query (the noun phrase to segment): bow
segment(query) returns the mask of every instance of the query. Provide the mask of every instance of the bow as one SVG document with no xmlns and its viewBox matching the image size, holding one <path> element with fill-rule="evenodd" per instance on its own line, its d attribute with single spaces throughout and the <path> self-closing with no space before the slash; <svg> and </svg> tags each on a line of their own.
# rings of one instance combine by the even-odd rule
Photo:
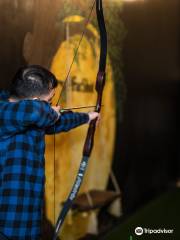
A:
<svg viewBox="0 0 180 240">
<path fill-rule="evenodd" d="M 74 183 L 70 193 L 64 205 L 62 210 L 59 215 L 58 219 L 55 226 L 55 230 L 53 238 L 53 240 L 57 240 L 58 234 L 68 212 L 72 205 L 74 200 L 77 195 L 79 190 L 87 167 L 88 161 L 92 151 L 94 141 L 94 137 L 96 128 L 96 123 L 97 119 L 94 120 L 90 122 L 88 130 L 83 149 L 82 160 L 81 160 L 79 169 Z M 95 109 L 95 111 L 99 113 L 101 109 L 102 104 L 102 99 L 103 91 L 105 83 L 106 57 L 107 59 L 107 36 L 104 18 L 102 0 L 95 0 L 96 4 L 96 11 L 98 23 L 100 34 L 100 54 L 99 67 L 96 80 L 96 87 L 95 87 L 97 94 L 97 99 Z"/>
</svg>

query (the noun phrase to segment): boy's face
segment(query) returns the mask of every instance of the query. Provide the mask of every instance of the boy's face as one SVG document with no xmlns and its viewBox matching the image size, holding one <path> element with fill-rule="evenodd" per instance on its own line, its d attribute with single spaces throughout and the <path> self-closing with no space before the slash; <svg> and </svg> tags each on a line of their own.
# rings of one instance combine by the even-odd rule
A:
<svg viewBox="0 0 180 240">
<path fill-rule="evenodd" d="M 47 101 L 45 102 L 51 103 L 52 99 L 55 94 L 55 89 L 53 89 L 48 93 L 50 94 L 42 95 L 40 98 L 40 100 Z"/>
</svg>

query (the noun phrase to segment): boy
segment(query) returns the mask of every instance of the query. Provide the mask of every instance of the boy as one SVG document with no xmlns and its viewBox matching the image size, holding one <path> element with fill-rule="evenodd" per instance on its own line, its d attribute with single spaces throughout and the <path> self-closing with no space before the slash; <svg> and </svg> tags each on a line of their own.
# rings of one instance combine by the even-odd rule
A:
<svg viewBox="0 0 180 240">
<path fill-rule="evenodd" d="M 59 114 L 60 106 L 51 106 L 51 100 L 54 95 L 55 88 L 57 85 L 57 81 L 54 75 L 46 69 L 37 65 L 30 66 L 21 68 L 16 74 L 12 82 L 9 93 L 2 91 L 0 95 L 0 234 L 8 239 L 17 240 L 39 240 L 41 233 L 41 223 L 43 199 L 44 187 L 44 160 L 45 142 L 44 140 L 45 134 L 52 134 L 64 131 L 68 131 L 73 128 L 89 122 L 98 117 L 98 113 L 94 112 L 88 113 L 78 113 L 68 112 L 63 114 Z"/>
</svg>

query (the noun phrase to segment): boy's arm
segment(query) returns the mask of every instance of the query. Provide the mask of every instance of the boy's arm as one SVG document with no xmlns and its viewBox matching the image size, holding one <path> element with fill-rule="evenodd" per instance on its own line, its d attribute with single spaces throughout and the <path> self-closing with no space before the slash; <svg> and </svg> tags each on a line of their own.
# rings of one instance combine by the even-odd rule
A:
<svg viewBox="0 0 180 240">
<path fill-rule="evenodd" d="M 0 131 L 0 136 L 5 136 L 10 135 L 26 130 L 30 127 L 32 127 L 45 128 L 54 124 L 58 120 L 59 116 L 57 112 L 52 109 L 49 103 L 43 101 L 33 100 L 20 100 L 22 101 L 14 102 L 2 102 L 0 108 L 1 106 L 0 117 L 0 122 L 1 126 Z"/>
<path fill-rule="evenodd" d="M 89 122 L 89 114 L 85 113 L 71 112 L 65 112 L 61 114 L 58 120 L 54 125 L 55 126 L 48 127 L 46 130 L 46 134 L 52 134 L 56 133 L 65 132 L 77 127 L 81 125 Z"/>
</svg>

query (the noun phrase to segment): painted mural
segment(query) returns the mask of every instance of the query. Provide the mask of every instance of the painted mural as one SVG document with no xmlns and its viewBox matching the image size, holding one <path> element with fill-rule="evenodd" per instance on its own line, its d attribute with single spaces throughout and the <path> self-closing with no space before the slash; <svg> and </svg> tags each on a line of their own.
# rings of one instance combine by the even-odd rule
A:
<svg viewBox="0 0 180 240">
<path fill-rule="evenodd" d="M 1 16 L 1 46 L 0 51 L 2 58 L 0 61 L 2 72 L 2 77 L 1 86 L 7 88 L 9 80 L 13 75 L 19 66 L 26 64 L 40 64 L 50 69 L 56 76 L 59 83 L 54 100 L 54 104 L 56 104 L 69 70 L 75 52 L 82 35 L 87 17 L 92 5 L 92 1 L 76 0 L 25 0 L 3 0 L 0 2 Z M 122 10 L 122 1 L 111 1 L 105 0 L 104 2 L 104 11 L 108 35 L 108 56 L 106 86 L 104 91 L 102 112 L 101 113 L 101 120 L 96 133 L 94 147 L 87 171 L 80 193 L 87 193 L 91 190 L 106 190 L 112 168 L 114 145 L 116 138 L 116 125 L 120 118 L 119 114 L 125 94 L 125 89 L 122 74 L 122 62 L 121 55 L 123 39 L 125 35 L 124 26 L 120 19 L 120 15 Z M 51 239 L 53 231 L 53 226 L 73 183 L 81 159 L 84 140 L 88 126 L 84 125 L 83 127 L 75 129 L 71 132 L 67 133 L 62 133 L 56 136 L 51 136 L 46 138 L 46 171 L 45 208 L 44 239 Z M 70 108 L 82 106 L 90 106 L 95 105 L 96 94 L 94 84 L 95 84 L 99 58 L 99 32 L 97 26 L 95 11 L 93 11 L 80 46 L 71 71 L 68 77 L 67 82 L 62 94 L 60 101 L 61 108 Z M 61 239 L 71 240 L 80 238 L 90 232 L 97 232 L 97 220 L 98 210 L 80 213 L 71 211 L 68 216 L 63 229 Z M 77 228 L 80 223 L 82 228 Z M 117 71 L 116 65 L 120 65 Z M 90 111 L 93 109 L 88 109 L 85 111 Z"/>
</svg>

